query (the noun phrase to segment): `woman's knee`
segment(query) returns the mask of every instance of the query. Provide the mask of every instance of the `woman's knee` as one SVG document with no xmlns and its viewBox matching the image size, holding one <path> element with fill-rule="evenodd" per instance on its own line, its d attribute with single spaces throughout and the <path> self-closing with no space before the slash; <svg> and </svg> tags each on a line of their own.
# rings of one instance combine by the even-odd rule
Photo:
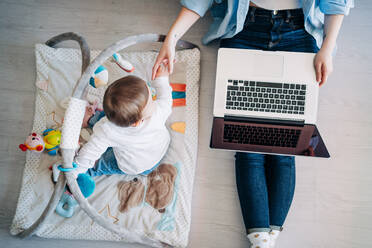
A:
<svg viewBox="0 0 372 248">
<path fill-rule="evenodd" d="M 252 163 L 259 164 L 264 164 L 265 162 L 265 154 L 252 153 L 242 152 L 237 152 L 235 155 L 236 163 L 242 163 L 247 164 L 247 165 Z"/>
<path fill-rule="evenodd" d="M 269 156 L 268 157 L 268 163 L 269 165 L 278 166 L 285 166 L 294 167 L 295 165 L 295 157 L 293 156 L 275 155 L 271 155 Z"/>
</svg>

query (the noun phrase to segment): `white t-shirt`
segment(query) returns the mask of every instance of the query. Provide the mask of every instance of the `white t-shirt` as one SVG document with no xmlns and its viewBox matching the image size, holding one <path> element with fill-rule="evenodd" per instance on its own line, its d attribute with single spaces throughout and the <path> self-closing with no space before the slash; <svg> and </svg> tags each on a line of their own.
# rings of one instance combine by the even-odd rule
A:
<svg viewBox="0 0 372 248">
<path fill-rule="evenodd" d="M 90 139 L 80 150 L 75 160 L 79 167 L 74 174 L 85 173 L 87 169 L 94 167 L 96 160 L 98 160 L 108 147 L 112 147 L 119 169 L 128 174 L 133 175 L 139 174 L 154 167 L 160 161 L 167 151 L 170 141 L 170 135 L 165 125 L 167 119 L 171 113 L 172 109 L 172 89 L 169 84 L 169 77 L 158 77 L 152 83 L 152 87 L 156 88 L 156 100 L 154 101 L 155 107 L 151 118 L 143 121 L 139 126 L 133 127 L 121 127 L 114 124 L 104 117 L 93 126 L 93 133 Z"/>
<path fill-rule="evenodd" d="M 251 2 L 257 5 L 258 7 L 271 10 L 278 10 L 293 9 L 302 8 L 300 0 L 252 0 Z"/>
</svg>

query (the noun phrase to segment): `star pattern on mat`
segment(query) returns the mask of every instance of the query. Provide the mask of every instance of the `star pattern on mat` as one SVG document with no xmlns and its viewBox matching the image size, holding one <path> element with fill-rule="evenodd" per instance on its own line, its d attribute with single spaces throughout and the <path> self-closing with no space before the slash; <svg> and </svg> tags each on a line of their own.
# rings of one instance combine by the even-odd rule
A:
<svg viewBox="0 0 372 248">
<path fill-rule="evenodd" d="M 56 124 L 56 128 L 55 126 L 56 129 L 62 127 L 63 119 L 62 122 L 57 121 L 56 119 L 56 115 L 55 111 L 52 111 L 52 112 L 47 115 L 47 116 L 51 116 L 52 117 L 52 121 Z"/>
<path fill-rule="evenodd" d="M 114 219 L 113 224 L 116 224 L 119 220 L 120 219 L 112 215 L 111 214 L 110 206 L 108 203 L 105 207 L 98 211 L 99 214 L 102 214 L 106 208 L 107 210 L 107 216 L 110 218 Z M 93 226 L 94 222 L 92 219 L 91 226 L 92 224 Z"/>
<path fill-rule="evenodd" d="M 46 91 L 48 90 L 49 80 L 44 80 L 46 81 L 38 81 L 36 82 L 36 86 L 40 89 Z"/>
</svg>

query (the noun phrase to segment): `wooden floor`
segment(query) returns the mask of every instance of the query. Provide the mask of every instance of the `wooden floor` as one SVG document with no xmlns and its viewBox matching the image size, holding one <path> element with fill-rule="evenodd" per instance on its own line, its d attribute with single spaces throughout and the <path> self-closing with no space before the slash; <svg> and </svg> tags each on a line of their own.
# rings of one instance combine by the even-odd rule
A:
<svg viewBox="0 0 372 248">
<path fill-rule="evenodd" d="M 330 160 L 297 158 L 297 182 L 295 198 L 283 232 L 276 247 L 356 247 L 372 247 L 372 179 L 372 163 L 370 157 L 372 153 L 372 69 L 372 25 L 370 21 L 372 2 L 367 0 L 358 0 L 357 6 L 345 20 L 338 43 L 338 53 L 335 59 L 335 71 L 325 86 L 321 88 L 318 123 L 332 156 Z M 164 0 L 83 0 L 0 0 L 0 193 L 0 247 L 91 247 L 143 247 L 113 242 L 50 240 L 34 237 L 25 241 L 9 235 L 9 229 L 15 210 L 20 188 L 25 159 L 25 155 L 18 148 L 30 130 L 33 116 L 35 87 L 34 43 L 43 43 L 49 38 L 62 32 L 73 31 L 85 36 L 92 48 L 101 49 L 118 40 L 129 35 L 149 32 L 165 34 L 181 8 L 178 1 Z M 208 148 L 211 124 L 217 43 L 207 47 L 202 45 L 199 153 L 194 192 L 192 220 L 189 247 L 248 247 L 235 188 L 233 153 L 229 152 L 214 151 Z M 183 38 L 200 45 L 201 37 L 207 30 L 211 17 L 207 14 Z"/>
</svg>

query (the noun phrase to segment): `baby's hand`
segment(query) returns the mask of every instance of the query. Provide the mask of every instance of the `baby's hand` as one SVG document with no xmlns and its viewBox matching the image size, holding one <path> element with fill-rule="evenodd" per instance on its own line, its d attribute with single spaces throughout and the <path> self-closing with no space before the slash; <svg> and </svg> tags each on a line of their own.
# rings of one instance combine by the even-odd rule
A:
<svg viewBox="0 0 372 248">
<path fill-rule="evenodd" d="M 166 63 L 162 63 L 158 68 L 156 72 L 155 78 L 166 76 L 167 78 L 169 75 L 168 64 Z"/>
</svg>

